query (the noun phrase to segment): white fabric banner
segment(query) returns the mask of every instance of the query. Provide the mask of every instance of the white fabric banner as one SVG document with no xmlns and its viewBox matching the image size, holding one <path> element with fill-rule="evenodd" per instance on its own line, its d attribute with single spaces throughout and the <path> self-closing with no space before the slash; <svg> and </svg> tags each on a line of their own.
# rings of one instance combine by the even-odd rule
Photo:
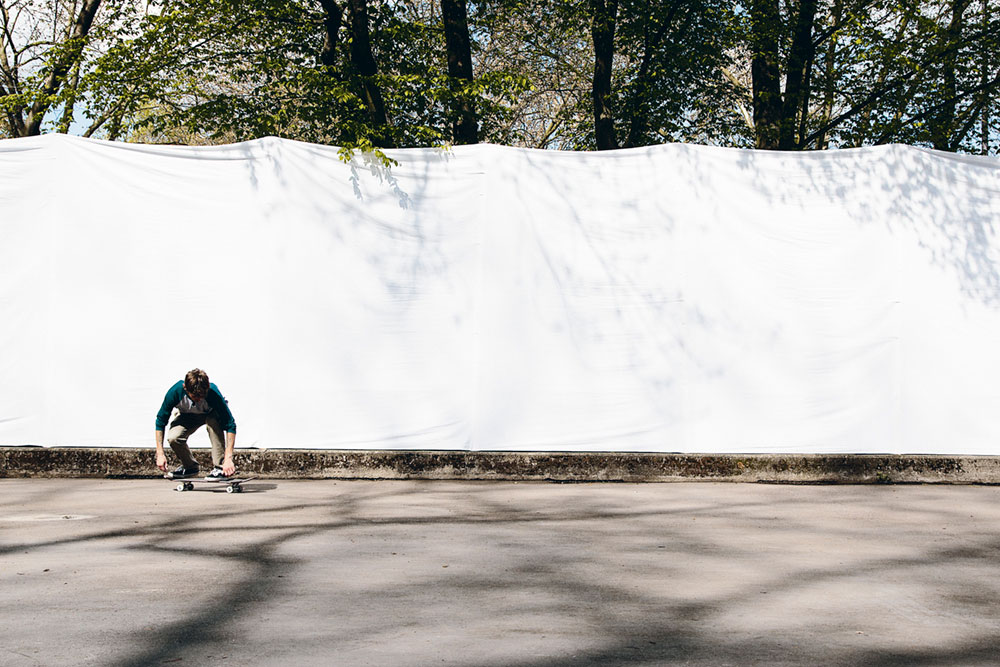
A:
<svg viewBox="0 0 1000 667">
<path fill-rule="evenodd" d="M 898 146 L 814 153 L 779 153 L 678 145 L 600 153 L 564 153 L 489 146 L 388 151 L 399 164 L 388 169 L 362 156 L 343 163 L 336 149 L 270 138 L 222 147 L 152 147 L 51 135 L 0 142 L 0 445 L 152 446 L 155 414 L 167 389 L 193 367 L 204 368 L 227 398 L 238 425 L 237 447 L 447 450 L 1000 454 L 1000 161 Z M 203 429 L 191 443 L 207 444 Z"/>
</svg>

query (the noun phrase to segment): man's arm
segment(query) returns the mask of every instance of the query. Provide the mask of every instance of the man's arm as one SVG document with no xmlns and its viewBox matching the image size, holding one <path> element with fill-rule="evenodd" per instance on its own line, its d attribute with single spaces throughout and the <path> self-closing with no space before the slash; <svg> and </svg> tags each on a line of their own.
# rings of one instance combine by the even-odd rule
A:
<svg viewBox="0 0 1000 667">
<path fill-rule="evenodd" d="M 165 454 L 163 445 L 164 431 L 159 429 L 155 431 L 156 457 L 156 466 L 162 471 L 166 472 L 167 468 L 167 460 Z"/>
<path fill-rule="evenodd" d="M 223 473 L 227 476 L 233 475 L 235 471 L 235 466 L 233 457 L 234 453 L 236 434 L 233 432 L 226 432 L 225 436 L 226 440 L 226 444 L 223 465 L 222 463 Z"/>
<path fill-rule="evenodd" d="M 216 416 L 225 431 L 226 445 L 222 467 L 224 475 L 229 476 L 235 472 L 235 465 L 233 459 L 236 435 L 236 423 L 226 400 L 216 385 L 210 383 L 210 389 L 206 397 Z"/>
<path fill-rule="evenodd" d="M 167 392 L 156 417 L 155 426 L 156 460 L 156 467 L 163 471 L 166 471 L 167 463 L 163 446 L 164 432 L 171 413 L 174 408 L 180 400 L 183 390 L 183 382 L 181 381 L 172 386 Z"/>
</svg>

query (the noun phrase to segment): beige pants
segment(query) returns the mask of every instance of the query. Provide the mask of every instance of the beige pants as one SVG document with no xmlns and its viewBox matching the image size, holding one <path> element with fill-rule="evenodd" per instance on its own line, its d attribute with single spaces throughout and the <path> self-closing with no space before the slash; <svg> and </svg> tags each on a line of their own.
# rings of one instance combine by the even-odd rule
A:
<svg viewBox="0 0 1000 667">
<path fill-rule="evenodd" d="M 187 443 L 189 436 L 203 425 L 207 426 L 211 446 L 213 466 L 221 466 L 225 456 L 225 434 L 219 422 L 213 414 L 179 413 L 170 424 L 166 437 L 170 447 L 185 467 L 198 467 L 198 463 L 193 457 Z"/>
</svg>

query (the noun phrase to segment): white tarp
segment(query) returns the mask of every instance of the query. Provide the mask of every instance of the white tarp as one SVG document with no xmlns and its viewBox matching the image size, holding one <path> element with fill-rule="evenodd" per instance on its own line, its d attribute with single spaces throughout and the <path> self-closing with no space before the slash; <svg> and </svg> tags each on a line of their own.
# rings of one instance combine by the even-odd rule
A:
<svg viewBox="0 0 1000 667">
<path fill-rule="evenodd" d="M 150 147 L 53 136 L 0 141 L 0 445 L 152 446 L 155 414 L 167 389 L 192 367 L 204 368 L 228 399 L 238 425 L 238 447 L 711 452 L 864 452 L 1000 454 L 1000 163 L 994 159 L 963 157 L 901 146 L 800 154 L 675 145 L 605 153 L 561 153 L 488 146 L 389 151 L 399 164 L 387 170 L 360 157 L 346 164 L 335 149 L 274 139 L 211 148 Z"/>
</svg>

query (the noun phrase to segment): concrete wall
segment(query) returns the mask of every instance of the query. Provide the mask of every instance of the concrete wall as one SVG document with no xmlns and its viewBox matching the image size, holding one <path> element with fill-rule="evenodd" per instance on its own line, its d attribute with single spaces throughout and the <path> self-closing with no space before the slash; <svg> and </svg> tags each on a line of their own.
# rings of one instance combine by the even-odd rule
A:
<svg viewBox="0 0 1000 667">
<path fill-rule="evenodd" d="M 290 450 L 244 450 L 236 453 L 239 472 L 270 478 L 507 480 L 581 482 L 585 481 L 632 482 L 703 481 L 794 483 L 1000 483 L 1000 457 L 983 456 L 881 455 L 716 455 L 628 453 L 531 453 Z M 0 477 L 158 477 L 152 448 L 72 448 L 0 447 Z M 196 458 L 207 464 L 210 458 L 207 450 L 195 450 Z"/>
</svg>

